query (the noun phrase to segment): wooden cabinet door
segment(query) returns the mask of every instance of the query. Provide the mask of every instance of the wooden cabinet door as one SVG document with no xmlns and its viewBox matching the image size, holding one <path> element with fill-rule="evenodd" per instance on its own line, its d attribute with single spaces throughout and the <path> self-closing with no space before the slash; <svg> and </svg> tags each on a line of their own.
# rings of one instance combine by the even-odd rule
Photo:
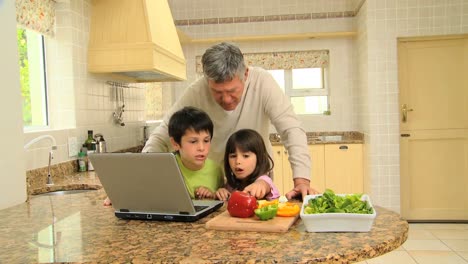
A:
<svg viewBox="0 0 468 264">
<path fill-rule="evenodd" d="M 283 164 L 283 190 L 283 194 L 285 194 L 290 191 L 294 188 L 294 184 L 292 176 L 292 171 L 290 163 L 288 157 L 289 159 L 289 156 L 287 151 L 283 146 L 283 160 L 282 158 Z"/>
<path fill-rule="evenodd" d="M 283 175 L 283 151 L 284 147 L 276 145 L 277 146 L 273 146 L 273 157 L 274 162 L 273 177 L 273 181 L 275 185 L 278 189 L 280 193 L 280 194 L 284 194 Z"/>
<path fill-rule="evenodd" d="M 278 189 L 281 195 L 283 195 L 292 190 L 294 186 L 294 183 L 292 177 L 292 170 L 288 158 L 288 154 L 285 148 L 281 145 L 282 146 L 273 146 L 274 157 L 273 158 L 275 163 L 274 170 L 274 176 L 273 181 L 275 185 Z"/>
<path fill-rule="evenodd" d="M 330 189 L 337 193 L 363 193 L 363 173 L 362 144 L 325 144 L 325 187 Z"/>
<path fill-rule="evenodd" d="M 309 146 L 309 153 L 312 162 L 311 167 L 311 187 L 315 189 L 320 192 L 324 192 L 325 188 L 325 169 L 324 144 L 314 144 Z"/>
</svg>

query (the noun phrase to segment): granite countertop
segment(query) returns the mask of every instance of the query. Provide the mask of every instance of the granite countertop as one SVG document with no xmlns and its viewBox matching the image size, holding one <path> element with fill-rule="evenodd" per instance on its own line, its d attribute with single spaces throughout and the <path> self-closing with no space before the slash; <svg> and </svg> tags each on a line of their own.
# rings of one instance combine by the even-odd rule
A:
<svg viewBox="0 0 468 264">
<path fill-rule="evenodd" d="M 340 132 L 306 132 L 307 140 L 308 145 L 318 144 L 364 144 L 364 134 L 360 132 L 354 131 L 342 131 Z M 277 133 L 272 133 L 269 138 L 272 145 L 283 145 L 281 138 Z"/>
<path fill-rule="evenodd" d="M 0 263 L 73 262 L 138 263 L 152 263 L 156 262 L 173 263 L 332 263 L 348 263 L 375 257 L 395 249 L 407 239 L 408 225 L 398 214 L 380 207 L 376 207 L 377 217 L 370 232 L 362 233 L 308 233 L 300 218 L 287 233 L 273 233 L 209 230 L 205 228 L 205 223 L 225 210 L 225 207 L 199 221 L 191 223 L 126 220 L 115 218 L 113 207 L 103 207 L 102 202 L 106 195 L 103 189 L 75 194 L 57 195 L 32 195 L 27 202 L 0 211 L 0 246 Z M 91 188 L 101 185 L 93 172 L 77 174 L 82 181 L 94 184 Z M 80 188 L 86 189 L 88 184 L 81 184 Z M 69 189 L 64 181 L 62 187 Z"/>
</svg>

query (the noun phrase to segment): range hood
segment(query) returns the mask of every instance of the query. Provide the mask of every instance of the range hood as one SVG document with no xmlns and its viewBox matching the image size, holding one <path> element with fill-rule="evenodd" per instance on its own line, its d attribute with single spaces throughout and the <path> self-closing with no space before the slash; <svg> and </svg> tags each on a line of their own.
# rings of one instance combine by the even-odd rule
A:
<svg viewBox="0 0 468 264">
<path fill-rule="evenodd" d="M 151 82 L 178 81 L 186 79 L 186 64 L 184 56 L 167 0 L 93 0 L 88 51 L 88 72 L 110 75 L 116 79 L 131 82 Z"/>
</svg>

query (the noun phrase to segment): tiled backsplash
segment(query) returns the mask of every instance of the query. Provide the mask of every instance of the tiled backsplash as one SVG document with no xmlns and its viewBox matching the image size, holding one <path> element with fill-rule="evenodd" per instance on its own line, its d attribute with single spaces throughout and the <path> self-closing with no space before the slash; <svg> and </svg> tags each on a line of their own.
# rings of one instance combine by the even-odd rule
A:
<svg viewBox="0 0 468 264">
<path fill-rule="evenodd" d="M 40 189 L 44 187 L 47 179 L 48 173 L 48 167 L 44 167 L 40 168 L 34 169 L 26 171 L 27 193 L 29 194 L 33 193 L 35 189 Z M 72 160 L 52 165 L 50 174 L 54 183 L 56 178 L 71 177 L 77 174 L 78 170 L 78 165 L 76 160 Z M 135 147 L 123 149 L 114 152 L 118 153 L 127 152 L 138 153 L 142 151 L 143 145 L 140 145 Z"/>
<path fill-rule="evenodd" d="M 125 111 L 123 115 L 124 127 L 114 123 L 112 116 L 118 105 L 114 98 L 115 88 L 106 81 L 115 81 L 108 77 L 87 73 L 87 53 L 91 8 L 91 0 L 71 0 L 69 1 L 56 1 L 56 33 L 54 38 L 46 38 L 47 55 L 49 114 L 49 127 L 42 131 L 28 132 L 24 133 L 24 143 L 42 134 L 49 134 L 55 137 L 57 141 L 57 148 L 54 152 L 53 164 L 61 163 L 76 159 L 76 156 L 69 156 L 68 143 L 68 138 L 75 137 L 79 146 L 85 141 L 88 129 L 103 134 L 109 151 L 128 148 L 142 143 L 143 135 L 143 127 L 146 119 L 145 96 L 147 92 L 151 93 L 160 84 L 146 83 L 137 83 L 128 85 L 123 90 L 125 101 Z M 36 144 L 26 151 L 25 169 L 29 170 L 46 166 L 48 161 L 48 146 L 41 144 Z"/>
</svg>

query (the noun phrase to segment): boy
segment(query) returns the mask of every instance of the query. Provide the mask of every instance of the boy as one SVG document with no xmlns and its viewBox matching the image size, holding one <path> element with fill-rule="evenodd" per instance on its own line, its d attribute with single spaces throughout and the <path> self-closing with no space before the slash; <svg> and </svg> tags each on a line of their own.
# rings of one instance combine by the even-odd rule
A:
<svg viewBox="0 0 468 264">
<path fill-rule="evenodd" d="M 175 151 L 176 158 L 191 198 L 206 199 L 216 199 L 215 192 L 224 185 L 224 179 L 221 167 L 213 161 L 207 158 L 210 149 L 213 132 L 213 124 L 210 118 L 205 112 L 193 107 L 185 107 L 174 113 L 169 120 L 168 129 L 171 144 Z M 105 207 L 112 204 L 108 196 L 104 202 Z"/>
<path fill-rule="evenodd" d="M 171 144 L 176 152 L 176 158 L 183 176 L 191 198 L 206 199 L 215 199 L 215 192 L 224 185 L 224 180 L 221 167 L 212 160 L 207 158 L 210 149 L 213 132 L 213 124 L 209 116 L 204 112 L 194 107 L 185 107 L 171 115 L 168 125 L 168 132 Z"/>
</svg>

